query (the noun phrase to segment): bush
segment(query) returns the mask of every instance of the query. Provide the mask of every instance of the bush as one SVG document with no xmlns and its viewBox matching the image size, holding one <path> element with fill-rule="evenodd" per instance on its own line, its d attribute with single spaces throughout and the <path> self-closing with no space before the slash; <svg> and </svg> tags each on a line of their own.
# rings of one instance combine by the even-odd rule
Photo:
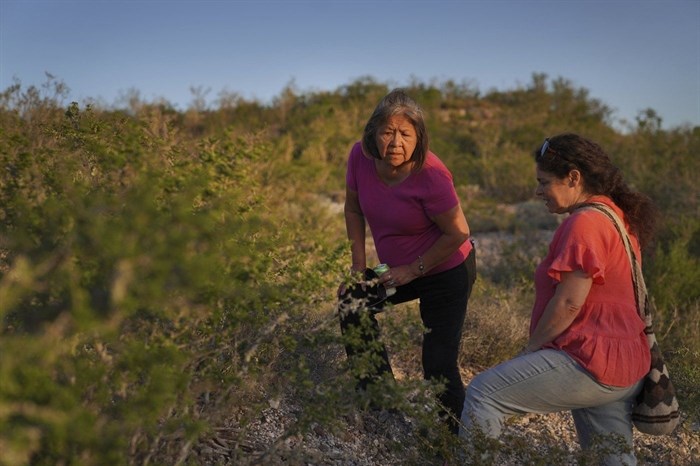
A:
<svg viewBox="0 0 700 466">
<path fill-rule="evenodd" d="M 153 135 L 144 121 L 80 108 L 73 103 L 61 118 L 37 129 L 21 118 L 3 131 L 1 144 L 8 169 L 1 173 L 2 264 L 0 280 L 0 315 L 2 319 L 0 441 L 10 458 L 42 464 L 76 460 L 84 464 L 127 463 L 129 458 L 157 457 L 168 464 L 205 432 L 216 418 L 201 418 L 197 402 L 214 394 L 220 404 L 247 392 L 254 410 L 258 386 L 271 377 L 264 369 L 275 362 L 283 350 L 294 347 L 303 303 L 314 299 L 326 283 L 321 273 L 308 273 L 309 265 L 323 257 L 332 268 L 334 252 L 321 237 L 302 234 L 313 219 L 313 209 L 301 208 L 306 214 L 297 217 L 267 210 L 271 196 L 265 180 L 268 153 L 265 141 L 222 137 L 193 144 L 178 140 L 175 134 Z M 274 338 L 275 333 L 286 327 L 289 338 Z M 38 130 L 42 137 L 35 139 L 22 137 Z"/>
<path fill-rule="evenodd" d="M 346 153 L 386 86 L 368 78 L 330 93 L 299 95 L 289 88 L 271 107 L 234 98 L 216 112 L 195 108 L 182 115 L 166 103 L 131 101 L 127 110 L 63 104 L 66 86 L 50 78 L 40 89 L 14 84 L 0 94 L 0 366 L 0 464 L 176 464 L 194 460 L 196 447 L 233 418 L 239 428 L 231 455 L 238 462 L 251 458 L 241 443 L 264 408 L 292 396 L 301 406 L 297 421 L 286 428 L 278 442 L 319 425 L 335 426 L 339 415 L 352 413 L 372 401 L 353 392 L 334 313 L 333 295 L 350 260 L 341 214 L 330 212 L 317 194 L 342 191 Z M 445 84 L 441 89 L 415 84 L 412 89 L 425 99 L 436 150 L 453 170 L 473 232 L 515 235 L 480 269 L 466 324 L 461 366 L 466 369 L 487 367 L 513 355 L 524 341 L 532 297 L 531 277 L 547 230 L 556 226 L 556 217 L 542 215 L 541 205 L 528 203 L 534 184 L 530 148 L 555 129 L 547 115 L 552 101 L 560 111 L 575 109 L 567 130 L 588 130 L 588 136 L 614 143 L 618 165 L 629 168 L 631 181 L 656 197 L 668 216 L 656 256 L 644 261 L 650 290 L 658 306 L 657 332 L 676 381 L 683 409 L 697 418 L 698 323 L 697 286 L 698 229 L 693 201 L 698 196 L 691 179 L 700 132 L 687 130 L 664 132 L 647 126 L 622 136 L 601 124 L 604 109 L 560 80 L 550 93 L 540 75 L 533 88 L 479 98 L 478 92 Z M 437 420 L 433 386 L 420 380 L 419 346 L 422 333 L 415 307 L 408 306 L 384 317 L 386 341 L 396 362 L 407 372 L 401 383 L 376 394 L 376 401 L 411 414 L 420 426 L 418 465 L 435 452 L 450 458 L 456 445 Z M 670 159 L 687 169 L 677 170 L 662 165 Z"/>
</svg>

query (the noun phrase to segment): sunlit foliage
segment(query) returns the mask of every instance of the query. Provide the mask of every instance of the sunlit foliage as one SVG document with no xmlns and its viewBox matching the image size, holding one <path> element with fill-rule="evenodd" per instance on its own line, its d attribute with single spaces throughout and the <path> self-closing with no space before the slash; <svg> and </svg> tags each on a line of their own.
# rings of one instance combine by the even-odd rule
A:
<svg viewBox="0 0 700 466">
<path fill-rule="evenodd" d="M 342 200 L 346 155 L 376 102 L 390 87 L 367 76 L 335 90 L 303 93 L 288 85 L 269 106 L 225 91 L 212 105 L 206 102 L 208 91 L 195 87 L 192 108 L 179 112 L 166 102 L 146 102 L 133 90 L 118 107 L 64 102 L 68 87 L 49 75 L 45 86 L 25 88 L 17 81 L 0 94 L 0 464 L 173 464 L 187 461 L 197 443 L 228 417 L 236 417 L 241 435 L 260 410 L 292 392 L 306 407 L 292 431 L 303 431 L 316 422 L 332 423 L 337 414 L 365 402 L 354 396 L 343 357 L 332 358 L 342 348 L 334 312 L 335 288 L 345 276 L 349 255 L 338 207 Z M 658 332 L 673 366 L 677 355 L 682 403 L 697 418 L 699 400 L 682 392 L 698 379 L 700 352 L 698 187 L 700 128 L 663 129 L 653 109 L 641 113 L 635 126 L 624 132 L 614 128 L 610 109 L 567 81 L 537 74 L 525 88 L 483 94 L 468 83 L 411 83 L 408 90 L 425 108 L 433 148 L 453 171 L 456 185 L 474 232 L 504 231 L 525 242 L 553 224 L 532 211 L 533 175 L 532 150 L 547 136 L 562 131 L 576 131 L 604 144 L 631 184 L 655 198 L 665 217 L 656 247 L 645 255 L 645 273 L 657 307 Z M 522 327 L 531 293 L 528 271 L 540 250 L 514 242 L 491 270 L 484 270 L 473 301 L 478 309 L 466 324 L 465 345 L 476 344 L 481 351 L 466 351 L 461 364 L 484 368 L 510 355 L 524 337 Z M 400 320 L 390 336 L 401 360 L 419 343 L 408 319 Z M 408 390 L 423 386 L 408 384 L 386 403 L 399 407 Z M 321 381 L 314 372 L 323 361 L 332 367 Z M 445 436 L 429 441 L 446 451 L 451 447 Z"/>
</svg>

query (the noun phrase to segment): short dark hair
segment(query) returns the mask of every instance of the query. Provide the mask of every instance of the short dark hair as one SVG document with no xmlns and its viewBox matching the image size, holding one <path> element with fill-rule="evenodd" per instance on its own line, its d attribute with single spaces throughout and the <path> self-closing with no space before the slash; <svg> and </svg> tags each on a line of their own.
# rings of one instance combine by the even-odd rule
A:
<svg viewBox="0 0 700 466">
<path fill-rule="evenodd" d="M 653 237 L 658 218 L 658 212 L 650 198 L 642 193 L 634 191 L 624 181 L 621 171 L 612 162 L 610 158 L 600 145 L 582 136 L 572 133 L 564 133 L 549 138 L 533 152 L 538 169 L 562 179 L 575 169 L 581 173 L 585 190 L 588 194 L 608 196 L 621 208 L 632 230 L 637 236 L 642 246 L 648 245 Z"/>
<path fill-rule="evenodd" d="M 419 105 L 401 89 L 394 89 L 379 102 L 369 119 L 363 132 L 362 143 L 363 152 L 376 159 L 381 159 L 376 140 L 377 133 L 388 121 L 390 117 L 398 115 L 406 117 L 413 124 L 417 137 L 416 147 L 409 160 L 414 162 L 413 171 L 421 170 L 428 152 L 428 136 L 423 113 Z"/>
</svg>

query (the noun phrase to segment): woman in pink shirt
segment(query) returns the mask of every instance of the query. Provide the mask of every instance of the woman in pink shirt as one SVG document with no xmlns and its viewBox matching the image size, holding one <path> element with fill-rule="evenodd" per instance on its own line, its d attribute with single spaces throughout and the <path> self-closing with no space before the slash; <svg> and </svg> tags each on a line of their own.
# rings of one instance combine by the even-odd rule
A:
<svg viewBox="0 0 700 466">
<path fill-rule="evenodd" d="M 537 196 L 541 198 L 550 212 L 569 215 L 558 228 L 550 244 L 548 254 L 535 271 L 536 297 L 532 312 L 529 342 L 518 356 L 480 374 L 469 383 L 462 417 L 463 427 L 460 433 L 467 438 L 476 426 L 490 437 L 498 437 L 504 419 L 515 414 L 546 413 L 568 410 L 572 412 L 580 444 L 586 449 L 598 445 L 610 447 L 612 452 L 605 457 L 604 464 L 637 464 L 632 449 L 631 411 L 643 377 L 650 368 L 650 354 L 642 320 L 637 310 L 630 263 L 625 247 L 615 226 L 606 215 L 596 210 L 579 208 L 591 203 L 601 203 L 613 209 L 626 225 L 636 256 L 641 257 L 640 247 L 649 243 L 654 231 L 656 212 L 649 198 L 630 189 L 623 180 L 620 172 L 599 145 L 575 134 L 562 134 L 546 140 L 536 152 Z"/>
<path fill-rule="evenodd" d="M 394 304 L 420 299 L 420 314 L 426 330 L 423 339 L 422 360 L 425 378 L 446 381 L 446 389 L 438 396 L 448 412 L 447 422 L 456 435 L 464 398 L 464 387 L 457 366 L 457 361 L 468 300 L 475 278 L 475 258 L 468 225 L 454 188 L 451 174 L 442 162 L 428 149 L 428 138 L 422 110 L 404 91 L 394 90 L 381 100 L 366 124 L 362 139 L 351 148 L 347 168 L 345 214 L 347 234 L 351 244 L 352 270 L 370 278 L 373 274 L 366 261 L 365 238 L 366 226 L 370 229 L 380 262 L 387 264 L 389 268 L 378 277 L 379 285 L 397 291 L 384 301 L 362 307 L 358 312 L 340 312 L 341 328 L 345 335 L 359 334 L 360 338 L 347 337 L 346 350 L 356 369 L 360 388 L 365 389 L 372 383 L 384 377 L 393 378 L 386 351 L 378 341 L 379 331 L 374 314 L 381 311 L 386 301 Z M 352 290 L 340 289 L 341 298 L 347 297 Z"/>
</svg>

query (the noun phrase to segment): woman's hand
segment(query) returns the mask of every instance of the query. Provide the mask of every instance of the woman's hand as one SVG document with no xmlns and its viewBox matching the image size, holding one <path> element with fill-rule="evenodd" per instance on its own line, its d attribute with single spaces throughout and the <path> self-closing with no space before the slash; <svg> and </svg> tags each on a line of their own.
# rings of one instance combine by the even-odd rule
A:
<svg viewBox="0 0 700 466">
<path fill-rule="evenodd" d="M 389 288 L 408 284 L 420 275 L 415 273 L 413 269 L 408 265 L 403 265 L 401 266 L 393 267 L 379 276 L 379 283 L 384 285 Z"/>
<path fill-rule="evenodd" d="M 533 353 L 539 350 L 539 348 L 535 349 L 531 349 L 531 347 L 529 343 L 525 346 L 524 346 L 516 356 L 517 357 Z"/>
</svg>

